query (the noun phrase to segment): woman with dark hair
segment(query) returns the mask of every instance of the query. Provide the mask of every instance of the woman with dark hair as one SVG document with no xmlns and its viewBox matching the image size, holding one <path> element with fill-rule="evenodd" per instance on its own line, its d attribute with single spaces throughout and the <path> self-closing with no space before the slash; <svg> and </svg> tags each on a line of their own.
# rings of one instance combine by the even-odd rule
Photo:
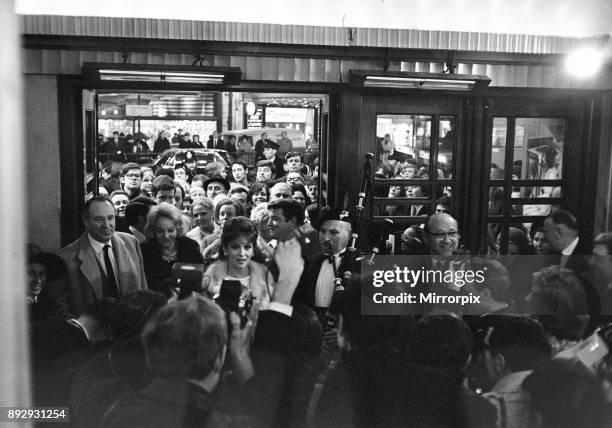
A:
<svg viewBox="0 0 612 428">
<path fill-rule="evenodd" d="M 165 279 L 170 279 L 172 267 L 175 262 L 204 264 L 197 242 L 184 236 L 182 225 L 181 214 L 176 207 L 167 203 L 162 203 L 151 208 L 147 216 L 147 223 L 144 231 L 147 239 L 141 246 L 145 273 L 149 289 L 161 291 L 160 283 Z"/>
<path fill-rule="evenodd" d="M 221 199 L 216 203 L 214 211 L 213 219 L 215 226 L 215 231 L 211 234 L 203 238 L 202 248 L 204 248 L 203 254 L 204 260 L 216 259 L 219 257 L 218 253 L 221 248 L 221 236 L 223 227 L 226 222 L 235 217 L 244 215 L 244 209 L 242 204 L 231 198 L 226 197 Z"/>
<path fill-rule="evenodd" d="M 259 309 L 267 307 L 274 284 L 272 276 L 265 266 L 253 260 L 254 251 L 256 247 L 257 231 L 255 224 L 245 217 L 235 217 L 224 223 L 221 239 L 222 251 L 220 255 L 220 259 L 212 263 L 208 268 L 205 275 L 210 278 L 208 290 L 212 295 L 218 294 L 223 280 L 235 280 L 241 283 L 244 296 L 250 293 L 254 296 Z"/>
<path fill-rule="evenodd" d="M 147 168 L 148 169 L 143 169 L 142 174 L 142 179 L 140 189 L 140 196 L 144 196 L 148 198 L 152 198 L 151 187 L 152 189 L 152 183 L 155 177 L 155 175 L 151 169 Z"/>
<path fill-rule="evenodd" d="M 305 188 L 302 184 L 293 184 L 291 187 L 292 194 L 292 198 L 298 202 L 304 209 L 308 206 L 312 204 L 312 202 Z"/>
<path fill-rule="evenodd" d="M 247 200 L 247 212 L 250 213 L 253 208 L 262 203 L 268 202 L 270 194 L 270 190 L 266 184 L 258 182 L 253 182 L 250 187 Z"/>
</svg>

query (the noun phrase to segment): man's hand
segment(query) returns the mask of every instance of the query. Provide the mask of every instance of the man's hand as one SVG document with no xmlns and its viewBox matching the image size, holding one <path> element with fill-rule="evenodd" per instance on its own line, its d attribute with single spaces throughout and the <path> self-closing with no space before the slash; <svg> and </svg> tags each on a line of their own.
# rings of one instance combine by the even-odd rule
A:
<svg viewBox="0 0 612 428">
<path fill-rule="evenodd" d="M 274 259 L 279 269 L 279 277 L 273 293 L 272 300 L 281 303 L 290 304 L 294 293 L 304 269 L 304 261 L 301 255 L 301 245 L 295 237 L 290 240 L 285 242 L 279 242 L 274 255 Z"/>
<path fill-rule="evenodd" d="M 239 315 L 232 311 L 229 316 L 231 324 L 231 335 L 229 339 L 228 351 L 231 365 L 235 378 L 239 382 L 243 382 L 249 379 L 254 373 L 253 365 L 250 359 L 250 345 L 252 340 L 253 322 L 249 319 L 245 326 L 241 328 L 241 320 Z"/>
<path fill-rule="evenodd" d="M 204 249 L 203 254 L 203 259 L 208 260 L 212 258 L 217 254 L 218 254 L 221 249 L 221 239 L 217 238 L 214 242 Z"/>
</svg>

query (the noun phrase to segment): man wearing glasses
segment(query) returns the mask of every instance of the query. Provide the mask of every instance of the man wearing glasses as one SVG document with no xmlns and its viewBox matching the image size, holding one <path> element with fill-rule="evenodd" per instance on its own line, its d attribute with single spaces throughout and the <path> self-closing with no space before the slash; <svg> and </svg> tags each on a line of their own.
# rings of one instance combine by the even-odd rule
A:
<svg viewBox="0 0 612 428">
<path fill-rule="evenodd" d="M 130 201 L 140 195 L 140 188 L 142 180 L 142 175 L 141 170 L 139 165 L 135 163 L 127 163 L 122 169 L 122 174 L 123 190 L 128 193 Z"/>
<path fill-rule="evenodd" d="M 460 237 L 458 229 L 458 223 L 453 217 L 446 213 L 436 213 L 430 217 L 426 225 L 427 239 L 434 262 L 448 261 L 457 250 Z"/>
<path fill-rule="evenodd" d="M 297 172 L 288 172 L 285 178 L 285 182 L 290 185 L 299 184 L 304 185 L 305 181 L 304 177 L 301 173 Z"/>
<path fill-rule="evenodd" d="M 435 271 L 441 271 L 441 278 L 421 285 L 423 293 L 434 293 L 439 296 L 456 296 L 465 294 L 467 290 L 463 289 L 464 282 L 455 281 L 459 272 L 470 269 L 469 262 L 458 260 L 456 256 L 459 245 L 460 235 L 457 221 L 447 213 L 436 213 L 430 217 L 425 227 L 426 239 L 430 249 L 430 265 L 425 268 Z M 462 315 L 471 313 L 468 305 L 436 301 L 430 305 L 425 305 L 422 309 L 424 313 L 442 310 Z"/>
</svg>

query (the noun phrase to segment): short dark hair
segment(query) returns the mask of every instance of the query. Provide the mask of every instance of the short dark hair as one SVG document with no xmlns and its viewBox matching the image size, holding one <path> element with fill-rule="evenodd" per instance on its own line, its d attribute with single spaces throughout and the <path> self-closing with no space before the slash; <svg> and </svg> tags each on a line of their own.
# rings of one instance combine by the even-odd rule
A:
<svg viewBox="0 0 612 428">
<path fill-rule="evenodd" d="M 312 201 L 307 191 L 306 190 L 304 185 L 300 184 L 292 184 L 291 187 L 291 191 L 293 195 L 293 192 L 298 191 L 302 192 L 305 198 L 305 202 L 306 206 L 312 205 Z"/>
<path fill-rule="evenodd" d="M 114 211 L 114 205 L 112 201 L 108 195 L 97 195 L 87 201 L 84 206 L 83 210 L 83 214 L 84 216 L 88 216 L 91 205 L 95 202 L 106 202 L 110 204 Z"/>
<path fill-rule="evenodd" d="M 233 205 L 235 208 L 236 216 L 244 216 L 244 209 L 243 205 L 239 202 L 235 200 L 228 197 L 219 200 L 215 206 L 213 218 L 216 223 L 219 219 L 220 211 L 223 206 L 228 205 Z"/>
<path fill-rule="evenodd" d="M 535 368 L 552 357 L 552 349 L 544 329 L 537 321 L 526 316 L 518 315 L 502 315 L 497 321 L 485 340 L 486 345 L 492 354 L 500 354 L 504 356 L 506 363 L 506 367 L 512 372 L 531 370 Z"/>
<path fill-rule="evenodd" d="M 174 181 L 173 179 L 165 175 L 160 175 L 153 180 L 151 190 L 152 196 L 156 196 L 159 191 L 164 190 L 175 190 Z"/>
<path fill-rule="evenodd" d="M 231 195 L 235 193 L 243 193 L 243 192 L 248 194 L 249 192 L 249 190 L 245 187 L 241 186 L 237 186 L 233 188 L 232 188 L 229 193 Z"/>
<path fill-rule="evenodd" d="M 473 348 L 473 339 L 471 330 L 463 320 L 454 314 L 432 314 L 421 318 L 416 324 L 410 349 L 414 360 L 420 364 L 442 370 L 452 375 L 459 383 L 464 379 L 467 364 Z"/>
<path fill-rule="evenodd" d="M 146 219 L 148 213 L 152 205 L 153 206 L 157 204 L 148 204 L 143 202 L 137 201 L 130 201 L 126 207 L 125 214 L 125 218 L 129 226 L 135 226 L 138 222 L 138 217 L 142 216 Z"/>
<path fill-rule="evenodd" d="M 304 224 L 304 211 L 301 206 L 297 201 L 290 199 L 282 199 L 271 202 L 267 205 L 269 210 L 279 209 L 283 211 L 283 215 L 286 220 L 294 219 L 297 226 Z"/>
<path fill-rule="evenodd" d="M 155 373 L 163 377 L 173 378 L 184 377 L 198 379 L 202 379 L 212 372 L 227 342 L 227 328 L 225 312 L 211 300 L 200 296 L 191 296 L 189 298 L 171 303 L 160 309 L 154 318 L 144 328 L 143 341 L 148 363 Z"/>
<path fill-rule="evenodd" d="M 137 169 L 141 172 L 141 176 L 142 174 L 141 168 L 139 164 L 132 162 L 131 162 L 124 165 L 123 166 L 121 170 L 121 175 L 124 176 L 126 175 L 128 171 L 133 169 Z"/>
<path fill-rule="evenodd" d="M 303 163 L 304 161 L 304 157 L 302 153 L 300 152 L 288 152 L 285 156 L 285 163 L 289 160 L 287 159 L 298 156 L 300 157 L 300 162 Z"/>
<path fill-rule="evenodd" d="M 248 240 L 252 242 L 253 246 L 255 247 L 258 232 L 253 222 L 246 217 L 238 216 L 231 219 L 224 224 L 223 230 L 221 236 L 221 242 L 223 247 L 227 246 L 235 239 L 240 236 L 246 236 Z"/>
<path fill-rule="evenodd" d="M 248 171 L 248 167 L 247 163 L 240 159 L 237 159 L 232 162 L 232 166 L 235 164 L 242 166 L 245 171 Z"/>
<path fill-rule="evenodd" d="M 555 224 L 562 224 L 575 231 L 578 231 L 579 227 L 578 222 L 575 216 L 570 212 L 564 209 L 560 209 L 550 214 L 547 218 L 551 219 Z"/>
<path fill-rule="evenodd" d="M 269 199 L 270 194 L 270 190 L 269 186 L 264 183 L 258 182 L 254 182 L 249 186 L 248 201 L 250 202 L 253 195 L 263 189 L 265 189 Z"/>
</svg>

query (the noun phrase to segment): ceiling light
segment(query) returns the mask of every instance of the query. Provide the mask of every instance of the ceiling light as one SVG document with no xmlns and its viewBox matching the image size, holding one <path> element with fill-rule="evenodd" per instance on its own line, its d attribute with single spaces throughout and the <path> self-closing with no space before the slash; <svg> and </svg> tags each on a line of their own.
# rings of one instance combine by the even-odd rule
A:
<svg viewBox="0 0 612 428">
<path fill-rule="evenodd" d="M 240 83 L 241 75 L 241 70 L 237 67 L 210 67 L 188 66 L 167 66 L 163 65 L 155 66 L 140 64 L 119 64 L 97 63 L 85 63 L 83 67 L 83 73 L 88 76 L 104 81 L 145 82 L 158 83 L 162 84 L 169 83 L 178 83 L 212 85 L 236 85 Z"/>
<path fill-rule="evenodd" d="M 470 91 L 478 87 L 488 86 L 492 80 L 486 76 L 458 74 L 432 73 L 408 72 L 368 71 L 360 70 L 350 70 L 350 81 L 353 86 L 359 86 L 377 88 L 394 88 L 413 89 L 436 90 L 459 91 Z"/>
</svg>

